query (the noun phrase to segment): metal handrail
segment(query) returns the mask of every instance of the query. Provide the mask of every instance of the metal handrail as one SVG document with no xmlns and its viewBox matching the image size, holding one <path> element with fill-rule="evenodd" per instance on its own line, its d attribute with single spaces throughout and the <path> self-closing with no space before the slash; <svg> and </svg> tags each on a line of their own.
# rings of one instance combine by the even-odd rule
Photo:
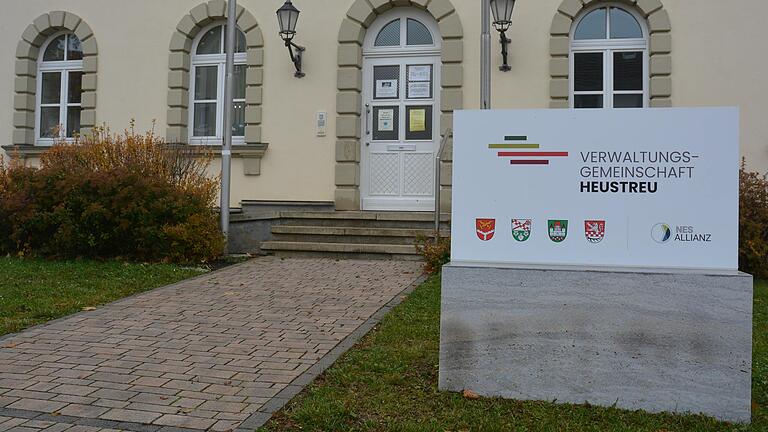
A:
<svg viewBox="0 0 768 432">
<path fill-rule="evenodd" d="M 441 195 L 441 165 L 443 154 L 447 145 L 448 140 L 453 138 L 453 133 L 451 129 L 447 129 L 441 141 L 439 149 L 436 155 L 435 162 L 435 217 L 434 221 L 435 225 L 435 238 L 440 239 Z"/>
</svg>

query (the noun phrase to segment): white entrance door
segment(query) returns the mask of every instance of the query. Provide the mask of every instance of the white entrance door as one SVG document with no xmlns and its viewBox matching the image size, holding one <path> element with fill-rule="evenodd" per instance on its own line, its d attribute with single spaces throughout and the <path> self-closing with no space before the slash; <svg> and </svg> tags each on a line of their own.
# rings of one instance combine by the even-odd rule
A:
<svg viewBox="0 0 768 432">
<path fill-rule="evenodd" d="M 364 88 L 363 97 L 364 104 L 361 173 L 362 210 L 395 211 L 434 211 L 434 198 L 435 157 L 439 142 L 440 103 L 440 57 L 435 45 L 437 39 L 421 21 L 423 16 L 414 17 L 407 9 L 384 17 L 382 28 L 365 55 L 363 77 Z M 408 33 L 419 31 L 420 40 Z M 417 40 L 422 45 L 409 45 Z M 401 38 L 396 40 L 397 31 Z"/>
</svg>

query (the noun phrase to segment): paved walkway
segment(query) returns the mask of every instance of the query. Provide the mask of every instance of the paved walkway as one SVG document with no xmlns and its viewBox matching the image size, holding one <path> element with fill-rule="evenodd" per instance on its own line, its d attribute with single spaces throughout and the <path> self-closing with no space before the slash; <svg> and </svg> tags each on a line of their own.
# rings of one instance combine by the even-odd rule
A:
<svg viewBox="0 0 768 432">
<path fill-rule="evenodd" d="M 398 295 L 420 279 L 420 263 L 385 261 L 339 261 L 319 259 L 283 259 L 266 257 L 110 304 L 95 311 L 77 314 L 0 340 L 0 430 L 68 432 L 95 431 L 107 429 L 138 431 L 208 430 L 255 430 L 375 324 L 385 312 L 402 298 Z"/>
</svg>

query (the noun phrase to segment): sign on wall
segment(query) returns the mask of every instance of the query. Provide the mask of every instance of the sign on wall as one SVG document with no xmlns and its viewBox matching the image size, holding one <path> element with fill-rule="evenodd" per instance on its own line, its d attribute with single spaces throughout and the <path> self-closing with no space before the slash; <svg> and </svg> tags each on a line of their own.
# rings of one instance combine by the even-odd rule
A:
<svg viewBox="0 0 768 432">
<path fill-rule="evenodd" d="M 452 237 L 452 257 L 453 261 L 520 264 L 737 270 L 738 266 L 738 220 L 739 114 L 737 108 L 656 109 L 459 111 L 455 113 Z"/>
</svg>

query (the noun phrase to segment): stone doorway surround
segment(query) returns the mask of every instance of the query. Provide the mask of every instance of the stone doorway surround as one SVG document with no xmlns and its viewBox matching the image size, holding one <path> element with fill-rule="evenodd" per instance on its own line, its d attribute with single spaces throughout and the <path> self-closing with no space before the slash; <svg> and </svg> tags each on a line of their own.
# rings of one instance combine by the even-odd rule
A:
<svg viewBox="0 0 768 432">
<path fill-rule="evenodd" d="M 570 55 L 571 32 L 574 20 L 581 14 L 583 10 L 599 3 L 621 3 L 638 11 L 646 20 L 649 33 L 649 47 L 650 107 L 672 107 L 672 66 L 671 55 L 672 49 L 671 22 L 668 14 L 660 0 L 618 0 L 613 2 L 598 0 L 563 0 L 553 19 L 550 30 L 550 108 L 570 108 L 569 92 Z"/>
<path fill-rule="evenodd" d="M 361 133 L 363 45 L 366 30 L 380 14 L 393 8 L 402 6 L 419 8 L 431 14 L 438 23 L 442 39 L 442 63 L 440 132 L 441 136 L 453 127 L 453 111 L 463 107 L 463 30 L 459 16 L 450 0 L 356 0 L 348 10 L 339 30 L 337 102 L 335 193 L 335 203 L 337 211 L 360 210 L 361 205 L 360 182 Z M 452 141 L 450 140 L 441 165 L 442 178 L 441 185 L 441 211 L 449 213 L 451 206 Z"/>
</svg>

